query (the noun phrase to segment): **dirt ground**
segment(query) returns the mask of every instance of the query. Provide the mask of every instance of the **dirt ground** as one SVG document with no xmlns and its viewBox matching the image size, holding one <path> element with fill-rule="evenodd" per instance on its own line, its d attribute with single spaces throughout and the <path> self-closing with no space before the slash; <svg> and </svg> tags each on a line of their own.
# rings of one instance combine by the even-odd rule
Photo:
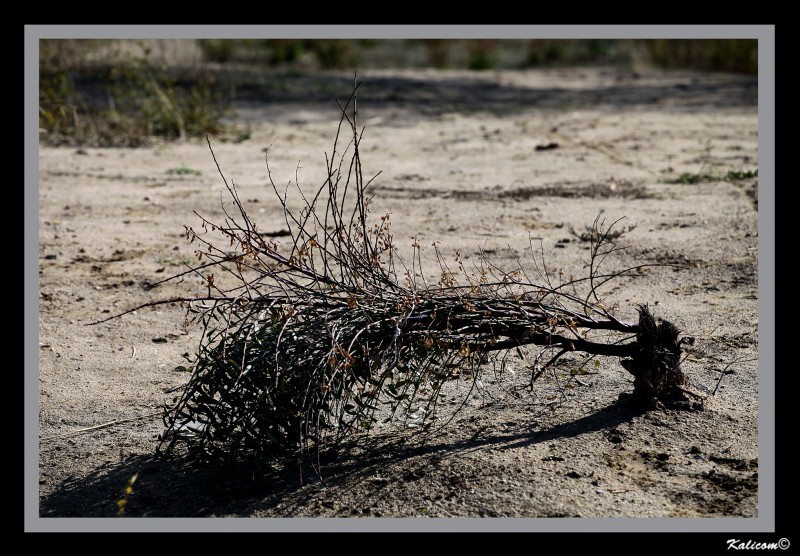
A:
<svg viewBox="0 0 800 556">
<path fill-rule="evenodd" d="M 194 290 L 196 283 L 166 284 L 148 292 L 145 285 L 185 269 L 181 261 L 194 259 L 182 225 L 198 225 L 193 211 L 218 218 L 224 188 L 205 142 L 160 143 L 139 149 L 86 149 L 40 146 L 39 516 L 113 517 L 127 479 L 139 473 L 125 513 L 131 517 L 749 517 L 758 516 L 758 178 L 668 183 L 682 174 L 716 176 L 758 168 L 757 80 L 738 76 L 580 69 L 512 72 L 373 71 L 362 73 L 359 110 L 366 129 L 361 150 L 365 176 L 380 172 L 373 189 L 373 215 L 390 213 L 397 245 L 410 248 L 413 235 L 425 246 L 437 240 L 446 255 L 459 250 L 469 262 L 483 249 L 502 266 L 540 240 L 550 270 L 576 276 L 584 272 L 588 244 L 577 237 L 599 214 L 628 228 L 618 241 L 625 249 L 609 264 L 616 269 L 643 263 L 670 263 L 605 288 L 606 301 L 622 320 L 635 320 L 638 303 L 697 339 L 683 368 L 696 383 L 714 391 L 723 372 L 716 395 L 683 407 L 636 412 L 615 404 L 620 393 L 632 390 L 631 378 L 615 358 L 600 358 L 600 368 L 549 410 L 496 395 L 504 386 L 490 376 L 446 429 L 423 439 L 387 427 L 359 436 L 324 460 L 322 480 L 308 472 L 301 483 L 296 464 L 265 475 L 215 470 L 155 457 L 163 408 L 189 377 L 173 369 L 194 356 L 201 331 L 183 326 L 183 310 L 166 306 L 144 309 L 93 327 L 89 323 L 144 302 Z M 262 229 L 278 231 L 284 227 L 282 211 L 266 185 L 265 148 L 270 145 L 272 176 L 281 185 L 299 176 L 301 186 L 318 187 L 339 119 L 334 99 L 350 94 L 351 74 L 272 76 L 237 102 L 238 124 L 250 126 L 251 136 L 240 143 L 214 142 L 216 158 Z"/>
</svg>

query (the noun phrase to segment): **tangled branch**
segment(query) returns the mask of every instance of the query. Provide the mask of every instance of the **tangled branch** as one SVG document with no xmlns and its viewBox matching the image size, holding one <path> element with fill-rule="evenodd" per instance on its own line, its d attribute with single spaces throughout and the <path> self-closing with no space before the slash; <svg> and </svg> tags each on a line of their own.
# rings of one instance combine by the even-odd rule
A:
<svg viewBox="0 0 800 556">
<path fill-rule="evenodd" d="M 269 183 L 283 211 L 288 234 L 283 242 L 262 230 L 249 216 L 233 183 L 228 181 L 208 144 L 232 204 L 223 204 L 224 218 L 216 223 L 200 215 L 200 228 L 185 227 L 187 241 L 197 244 L 197 265 L 171 279 L 193 273 L 203 279 L 204 295 L 165 299 L 144 305 L 180 302 L 187 307 L 187 317 L 202 325 L 203 333 L 189 383 L 163 416 L 167 430 L 160 448 L 168 453 L 183 444 L 197 457 L 231 462 L 248 457 L 261 462 L 300 452 L 306 454 L 399 414 L 416 416 L 423 427 L 433 423 L 439 391 L 458 366 L 470 366 L 476 373 L 497 354 L 532 344 L 557 353 L 543 366 L 536 364 L 530 383 L 567 352 L 621 357 L 623 365 L 635 378 L 631 402 L 655 405 L 658 398 L 685 382 L 680 366 L 682 340 L 673 324 L 656 321 L 645 306 L 639 307 L 637 322 L 620 321 L 598 301 L 597 288 L 609 280 L 638 272 L 638 267 L 612 273 L 601 272 L 600 265 L 615 248 L 614 235 L 599 218 L 595 220 L 588 277 L 559 284 L 551 283 L 546 267 L 536 265 L 541 281 L 531 280 L 520 260 L 513 271 L 503 271 L 482 255 L 479 269 L 468 273 L 458 256 L 454 273 L 436 248 L 441 274 L 435 282 L 421 275 L 421 247 L 415 239 L 411 258 L 405 262 L 394 247 L 389 215 L 370 218 L 368 188 L 375 178 L 364 180 L 360 152 L 363 129 L 358 127 L 357 84 L 348 100 L 339 106 L 341 115 L 331 153 L 326 155 L 326 179 L 310 196 L 296 186 L 303 206 L 299 211 L 289 206 L 288 188 L 281 192 L 273 180 L 267 150 L 266 161 Z M 597 341 L 591 334 L 597 330 L 618 335 L 615 341 Z"/>
</svg>

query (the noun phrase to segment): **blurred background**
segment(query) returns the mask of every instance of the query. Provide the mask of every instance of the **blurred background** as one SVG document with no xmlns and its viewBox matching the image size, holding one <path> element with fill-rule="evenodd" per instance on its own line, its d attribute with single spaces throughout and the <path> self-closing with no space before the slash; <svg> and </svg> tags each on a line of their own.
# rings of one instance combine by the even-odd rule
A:
<svg viewBox="0 0 800 556">
<path fill-rule="evenodd" d="M 457 39 L 425 40 L 370 39 L 364 40 L 286 39 L 176 40 L 44 40 L 40 41 L 39 75 L 40 79 L 39 112 L 40 141 L 49 144 L 134 147 L 147 144 L 155 138 L 170 140 L 214 134 L 232 142 L 248 139 L 248 129 L 231 124 L 237 117 L 232 107 L 235 100 L 261 98 L 268 100 L 286 82 L 301 75 L 341 74 L 355 70 L 379 70 L 426 69 L 469 72 L 518 71 L 580 67 L 602 67 L 636 76 L 641 72 L 683 70 L 732 73 L 757 77 L 757 39 L 647 40 L 572 40 L 568 39 L 500 40 Z M 331 92 L 319 87 L 301 94 L 324 94 L 329 100 Z M 297 89 L 286 89 L 285 94 L 298 95 Z"/>
</svg>

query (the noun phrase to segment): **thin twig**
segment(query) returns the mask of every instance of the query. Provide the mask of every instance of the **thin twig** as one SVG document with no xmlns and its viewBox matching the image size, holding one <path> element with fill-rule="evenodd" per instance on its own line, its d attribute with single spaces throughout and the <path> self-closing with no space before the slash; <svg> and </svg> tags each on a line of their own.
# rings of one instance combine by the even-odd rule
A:
<svg viewBox="0 0 800 556">
<path fill-rule="evenodd" d="M 722 371 L 718 371 L 720 375 L 712 392 L 711 396 L 715 396 L 718 390 L 722 380 L 725 375 L 731 373 L 728 373 L 728 369 L 733 365 L 737 363 L 756 361 L 759 359 L 757 358 L 746 358 L 742 359 L 735 359 L 726 365 Z"/>
<path fill-rule="evenodd" d="M 98 425 L 79 429 L 65 433 L 58 434 L 40 438 L 41 441 L 45 441 L 54 439 L 74 436 L 106 428 L 112 427 L 117 425 L 146 419 L 158 416 L 163 415 L 164 411 L 160 411 L 136 417 L 118 420 L 114 420 Z"/>
</svg>

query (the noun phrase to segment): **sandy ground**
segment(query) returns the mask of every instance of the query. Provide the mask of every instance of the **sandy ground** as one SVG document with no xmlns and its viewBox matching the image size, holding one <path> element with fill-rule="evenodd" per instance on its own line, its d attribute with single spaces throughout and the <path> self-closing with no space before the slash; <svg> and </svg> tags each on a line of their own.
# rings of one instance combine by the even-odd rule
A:
<svg viewBox="0 0 800 556">
<path fill-rule="evenodd" d="M 643 263 L 671 263 L 605 288 L 607 302 L 623 320 L 635 320 L 637 304 L 644 304 L 697 340 L 683 368 L 695 382 L 713 390 L 725 370 L 716 395 L 686 407 L 635 413 L 615 405 L 619 393 L 631 390 L 631 379 L 614 358 L 601 358 L 600 368 L 550 410 L 503 398 L 501 381 L 488 377 L 485 391 L 473 391 L 466 406 L 441 433 L 422 439 L 388 428 L 356 437 L 338 453 L 325 455 L 322 481 L 310 473 L 302 483 L 293 465 L 264 476 L 247 476 L 158 459 L 153 454 L 163 426 L 158 412 L 188 378 L 174 368 L 192 358 L 200 338 L 198 329 L 184 328 L 181 308 L 147 308 L 94 327 L 85 324 L 153 299 L 194 291 L 196 283 L 168 284 L 147 292 L 145 285 L 182 270 L 194 251 L 184 238 L 183 224 L 198 225 L 193 211 L 218 218 L 224 189 L 205 142 L 162 143 L 140 149 L 83 149 L 40 146 L 40 268 L 39 361 L 40 405 L 39 516 L 114 516 L 126 480 L 138 473 L 127 516 L 531 517 L 715 517 L 758 516 L 758 241 L 757 178 L 689 184 L 666 183 L 683 173 L 717 175 L 758 168 L 757 82 L 749 77 L 573 70 L 486 73 L 417 71 L 363 73 L 359 109 L 366 130 L 361 151 L 366 174 L 381 173 L 374 185 L 373 215 L 390 213 L 398 246 L 410 248 L 412 235 L 426 246 L 437 240 L 444 254 L 463 253 L 467 262 L 483 248 L 502 266 L 527 249 L 531 238 L 540 238 L 550 270 L 576 276 L 584 272 L 587 245 L 570 232 L 588 227 L 599 213 L 630 228 L 619 240 L 624 249 L 610 264 L 617 269 Z M 215 142 L 215 155 L 262 229 L 285 228 L 281 211 L 266 185 L 265 148 L 271 144 L 271 168 L 277 184 L 290 182 L 298 169 L 301 186 L 318 187 L 339 119 L 334 97 L 347 97 L 352 77 L 340 74 L 276 76 L 237 103 L 240 125 L 250 124 L 253 135 L 241 144 Z"/>
</svg>

